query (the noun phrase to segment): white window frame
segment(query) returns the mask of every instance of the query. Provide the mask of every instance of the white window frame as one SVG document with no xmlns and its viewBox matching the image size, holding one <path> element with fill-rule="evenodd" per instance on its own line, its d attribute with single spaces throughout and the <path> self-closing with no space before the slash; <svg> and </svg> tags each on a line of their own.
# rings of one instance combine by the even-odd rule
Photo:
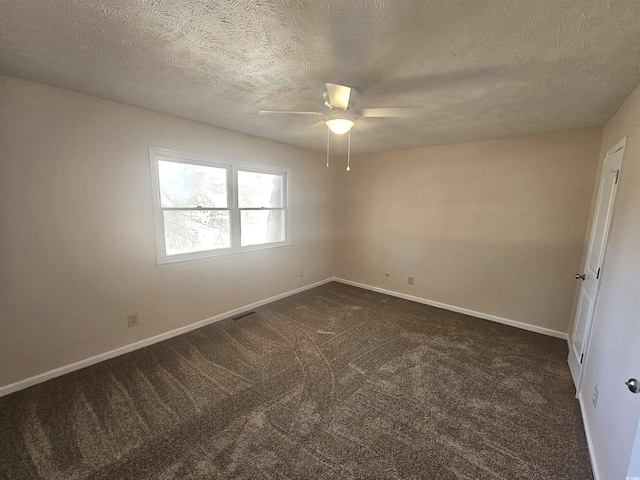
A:
<svg viewBox="0 0 640 480">
<path fill-rule="evenodd" d="M 291 170 L 287 168 L 254 164 L 227 160 L 223 160 L 201 155 L 176 151 L 163 148 L 149 147 L 151 174 L 157 263 L 159 267 L 183 264 L 243 253 L 285 247 L 290 245 L 290 228 L 291 218 L 289 196 Z M 216 208 L 216 210 L 229 210 L 231 246 L 227 248 L 222 248 L 171 255 L 166 255 L 164 216 L 163 211 L 172 209 L 161 206 L 158 164 L 159 160 L 171 161 L 227 169 L 227 208 Z M 242 171 L 280 175 L 284 177 L 283 200 L 283 208 L 271 208 L 267 210 L 283 210 L 285 218 L 284 225 L 285 241 L 245 246 L 241 246 L 241 224 L 240 219 L 242 210 L 263 210 L 259 208 L 238 208 L 238 171 Z M 180 208 L 180 210 L 189 210 L 189 208 Z"/>
</svg>

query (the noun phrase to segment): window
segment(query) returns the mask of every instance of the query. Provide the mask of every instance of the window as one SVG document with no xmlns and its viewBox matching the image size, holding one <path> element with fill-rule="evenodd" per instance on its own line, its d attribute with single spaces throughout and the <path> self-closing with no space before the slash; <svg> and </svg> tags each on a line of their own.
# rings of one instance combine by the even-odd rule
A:
<svg viewBox="0 0 640 480">
<path fill-rule="evenodd" d="M 175 263 L 246 251 L 280 246 L 289 244 L 288 182 L 289 171 L 285 169 L 223 162 L 195 155 L 181 153 L 164 149 L 150 148 L 151 167 L 153 182 L 153 200 L 156 229 L 157 261 L 159 265 Z"/>
</svg>

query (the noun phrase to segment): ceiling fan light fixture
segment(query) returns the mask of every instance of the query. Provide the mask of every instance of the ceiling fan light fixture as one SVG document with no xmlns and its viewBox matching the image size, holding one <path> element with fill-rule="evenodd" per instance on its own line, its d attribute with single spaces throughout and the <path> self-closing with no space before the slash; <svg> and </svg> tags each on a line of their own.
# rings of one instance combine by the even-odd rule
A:
<svg viewBox="0 0 640 480">
<path fill-rule="evenodd" d="M 354 123 L 352 120 L 344 118 L 333 118 L 326 121 L 326 124 L 331 131 L 336 134 L 343 134 L 348 132 L 353 127 Z"/>
</svg>

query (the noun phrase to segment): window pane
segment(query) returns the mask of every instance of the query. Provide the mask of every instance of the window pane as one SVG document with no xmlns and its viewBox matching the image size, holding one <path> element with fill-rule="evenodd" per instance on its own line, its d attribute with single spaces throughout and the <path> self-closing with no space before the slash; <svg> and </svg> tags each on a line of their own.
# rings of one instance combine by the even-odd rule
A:
<svg viewBox="0 0 640 480">
<path fill-rule="evenodd" d="M 161 203 L 162 208 L 173 207 L 208 207 L 227 208 L 227 170 L 223 168 L 168 161 L 158 161 L 159 180 Z"/>
<path fill-rule="evenodd" d="M 284 175 L 277 175 L 239 170 L 238 173 L 238 202 L 240 208 L 279 208 L 283 207 Z"/>
<path fill-rule="evenodd" d="M 163 212 L 164 218 L 166 255 L 172 255 L 230 247 L 230 220 L 229 211 L 189 211 L 172 210 Z"/>
<path fill-rule="evenodd" d="M 281 242 L 285 240 L 284 211 L 280 210 L 245 210 L 241 212 L 241 246 L 262 244 L 276 242 Z"/>
</svg>

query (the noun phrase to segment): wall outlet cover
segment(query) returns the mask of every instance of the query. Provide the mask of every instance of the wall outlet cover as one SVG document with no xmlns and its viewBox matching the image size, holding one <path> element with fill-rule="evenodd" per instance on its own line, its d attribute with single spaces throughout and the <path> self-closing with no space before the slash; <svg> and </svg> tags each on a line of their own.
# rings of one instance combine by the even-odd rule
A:
<svg viewBox="0 0 640 480">
<path fill-rule="evenodd" d="M 128 327 L 130 327 L 137 326 L 139 323 L 138 314 L 136 313 L 132 313 L 134 314 L 128 314 L 127 317 L 127 321 Z"/>
</svg>

